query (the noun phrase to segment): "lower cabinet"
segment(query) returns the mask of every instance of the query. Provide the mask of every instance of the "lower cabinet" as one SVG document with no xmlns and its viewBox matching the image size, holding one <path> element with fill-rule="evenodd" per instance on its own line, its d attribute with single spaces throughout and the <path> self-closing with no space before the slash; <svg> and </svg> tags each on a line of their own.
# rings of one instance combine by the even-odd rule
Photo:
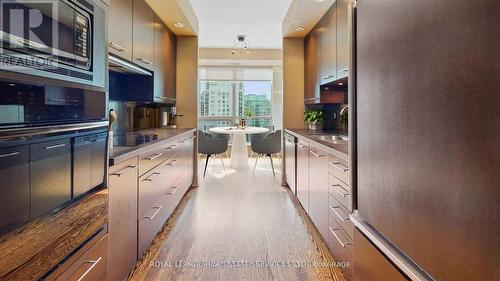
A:
<svg viewBox="0 0 500 281">
<path fill-rule="evenodd" d="M 328 237 L 329 232 L 328 229 L 328 178 L 328 152 L 316 146 L 312 145 L 310 147 L 309 187 L 309 215 L 319 231 L 324 238 Z"/>
<path fill-rule="evenodd" d="M 109 246 L 109 254 L 110 260 L 108 274 L 109 280 L 125 280 L 137 261 L 137 209 L 138 169 L 138 158 L 135 157 L 110 168 L 109 177 L 109 202 L 108 225 L 110 241 Z"/>
<path fill-rule="evenodd" d="M 108 260 L 108 234 L 103 235 L 99 235 L 85 244 L 65 262 L 46 278 L 43 280 L 52 281 L 50 280 L 63 281 L 100 281 L 113 280 L 107 274 Z"/>
<path fill-rule="evenodd" d="M 309 210 L 309 149 L 309 144 L 303 140 L 299 139 L 297 143 L 297 158 L 296 162 L 297 170 L 297 197 L 303 208 L 308 212 Z"/>
<path fill-rule="evenodd" d="M 109 280 L 126 280 L 137 261 L 146 253 L 154 239 L 172 214 L 193 181 L 194 169 L 194 152 L 195 142 L 194 131 L 152 146 L 151 150 L 111 168 L 109 179 L 109 231 L 110 241 L 109 246 L 110 258 L 108 274 Z"/>
</svg>

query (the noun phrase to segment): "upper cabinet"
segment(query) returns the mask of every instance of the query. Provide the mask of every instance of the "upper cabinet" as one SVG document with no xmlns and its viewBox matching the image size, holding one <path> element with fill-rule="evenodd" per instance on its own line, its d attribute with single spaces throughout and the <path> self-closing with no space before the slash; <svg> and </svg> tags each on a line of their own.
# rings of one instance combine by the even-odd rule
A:
<svg viewBox="0 0 500 281">
<path fill-rule="evenodd" d="M 336 68 L 337 74 L 337 79 L 343 78 L 348 76 L 349 70 L 350 57 L 351 37 L 350 33 L 351 27 L 352 15 L 351 11 L 352 7 L 351 0 L 337 0 L 336 4 L 337 6 L 336 18 L 337 18 L 336 38 L 337 64 Z"/>
<path fill-rule="evenodd" d="M 337 0 L 324 15 L 318 23 L 304 39 L 305 73 L 305 103 L 320 103 L 320 86 L 347 77 L 349 73 L 351 37 L 350 32 L 352 17 L 352 0 Z"/>
<path fill-rule="evenodd" d="M 319 67 L 320 83 L 321 85 L 329 83 L 337 79 L 336 76 L 337 72 L 336 68 L 337 60 L 337 42 L 336 38 L 337 22 L 337 11 L 336 2 L 333 5 L 322 18 L 315 28 L 319 35 L 318 38 L 319 43 L 318 46 L 318 55 Z"/>
<path fill-rule="evenodd" d="M 133 48 L 132 52 L 133 56 L 133 61 L 141 66 L 154 71 L 154 53 L 155 31 L 155 15 L 153 11 L 144 0 L 133 0 L 133 24 L 132 33 L 133 39 Z"/>
<path fill-rule="evenodd" d="M 132 33 L 133 25 L 132 21 L 133 17 L 133 0 L 121 0 L 117 1 L 115 0 L 110 2 L 109 17 L 109 52 L 128 60 L 131 61 L 132 57 L 133 38 Z"/>
<path fill-rule="evenodd" d="M 314 29 L 311 33 L 306 36 L 305 41 L 304 57 L 305 59 L 305 93 L 304 99 L 305 103 L 319 103 L 320 101 L 319 69 L 318 58 L 318 41 L 319 33 Z"/>
<path fill-rule="evenodd" d="M 156 17 L 155 32 L 154 63 L 155 61 L 154 74 L 154 99 L 156 102 L 169 103 L 175 103 L 176 99 L 176 37 L 165 25 L 158 17 Z"/>
</svg>

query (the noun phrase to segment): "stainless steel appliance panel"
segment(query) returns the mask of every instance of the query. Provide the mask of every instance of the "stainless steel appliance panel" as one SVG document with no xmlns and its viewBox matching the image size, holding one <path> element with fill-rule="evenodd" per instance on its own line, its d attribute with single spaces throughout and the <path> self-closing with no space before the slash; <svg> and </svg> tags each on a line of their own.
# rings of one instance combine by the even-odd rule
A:
<svg viewBox="0 0 500 281">
<path fill-rule="evenodd" d="M 106 164 L 106 154 L 107 132 L 104 133 L 96 134 L 75 138 L 73 146 L 73 197 L 77 197 L 97 186 L 103 184 Z"/>
<path fill-rule="evenodd" d="M 297 139 L 293 136 L 289 134 L 285 133 L 284 137 L 285 145 L 284 144 L 285 150 L 285 174 L 286 182 L 294 194 L 297 194 L 296 185 L 297 177 L 296 179 L 297 174 L 297 170 L 296 161 L 297 156 L 296 143 Z"/>
</svg>

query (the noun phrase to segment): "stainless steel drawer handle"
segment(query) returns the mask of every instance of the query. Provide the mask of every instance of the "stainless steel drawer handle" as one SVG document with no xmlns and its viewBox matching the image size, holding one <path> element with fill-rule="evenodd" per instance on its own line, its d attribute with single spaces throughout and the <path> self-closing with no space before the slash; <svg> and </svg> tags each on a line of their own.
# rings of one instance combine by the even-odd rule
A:
<svg viewBox="0 0 500 281">
<path fill-rule="evenodd" d="M 171 145 L 168 147 L 164 149 L 168 150 L 171 150 L 177 147 L 177 145 Z"/>
<path fill-rule="evenodd" d="M 152 63 L 152 62 L 144 58 L 137 58 L 135 59 L 145 64 L 151 65 Z"/>
<path fill-rule="evenodd" d="M 317 97 L 313 98 L 309 98 L 303 100 L 305 101 L 310 101 L 319 100 L 320 98 L 321 97 Z"/>
<path fill-rule="evenodd" d="M 154 160 L 159 157 L 163 155 L 163 153 L 158 153 L 152 156 L 151 156 L 144 158 L 151 161 Z"/>
<path fill-rule="evenodd" d="M 352 243 L 348 241 L 349 242 L 343 242 L 335 232 L 336 231 L 342 231 L 339 229 L 332 229 L 330 226 L 329 228 L 331 232 L 339 243 L 340 243 L 343 248 L 344 248 L 348 245 L 352 245 Z"/>
<path fill-rule="evenodd" d="M 83 263 L 91 263 L 92 265 L 76 280 L 80 281 L 84 279 L 87 274 L 91 272 L 96 265 L 102 260 L 102 257 L 100 257 L 96 260 L 92 261 L 93 260 L 86 261 Z"/>
<path fill-rule="evenodd" d="M 122 51 L 128 52 L 129 50 L 120 45 L 113 42 L 110 42 L 109 45 L 111 48 L 115 49 L 120 52 L 124 52 Z"/>
<path fill-rule="evenodd" d="M 170 191 L 165 195 L 168 195 L 173 196 L 179 188 L 178 186 L 173 186 Z"/>
<path fill-rule="evenodd" d="M 328 79 L 333 78 L 336 76 L 334 75 L 329 75 L 322 78 L 324 80 Z"/>
<path fill-rule="evenodd" d="M 166 165 L 168 166 L 174 166 L 178 164 L 180 160 L 174 159 L 176 160 L 173 160 Z"/>
<path fill-rule="evenodd" d="M 300 148 L 304 148 L 307 146 L 301 143 L 297 143 L 297 144 L 299 147 Z"/>
<path fill-rule="evenodd" d="M 155 178 L 161 174 L 162 173 L 157 172 L 155 172 L 151 174 L 151 176 L 143 180 L 145 182 L 152 182 L 154 178 Z"/>
<path fill-rule="evenodd" d="M 310 153 L 316 157 L 321 158 L 319 157 L 323 157 L 326 155 L 319 154 L 313 151 L 310 151 Z"/>
<path fill-rule="evenodd" d="M 329 207 L 334 213 L 338 218 L 345 222 L 349 220 L 349 216 L 345 217 L 341 216 L 337 211 L 337 209 L 341 210 L 341 207 L 337 207 L 329 206 Z"/>
<path fill-rule="evenodd" d="M 20 154 L 20 152 L 12 152 L 14 153 L 9 153 L 1 155 L 0 154 L 0 158 L 11 157 L 11 156 L 15 156 Z"/>
<path fill-rule="evenodd" d="M 45 147 L 46 150 L 50 150 L 58 148 L 64 147 L 67 145 L 65 144 L 59 144 L 57 145 L 49 146 Z"/>
<path fill-rule="evenodd" d="M 116 176 L 120 177 L 126 174 L 131 171 L 132 171 L 136 168 L 138 167 L 134 165 L 130 165 L 128 166 L 116 173 L 113 173 L 109 175 L 112 176 Z"/>
<path fill-rule="evenodd" d="M 335 191 L 343 197 L 345 198 L 346 197 L 350 194 L 347 193 L 345 193 L 341 192 L 338 188 L 335 188 Z M 341 185 L 335 184 L 330 185 L 333 187 L 338 187 L 343 189 L 343 187 Z"/>
<path fill-rule="evenodd" d="M 163 205 L 162 205 L 158 207 L 154 207 L 151 209 L 156 209 L 156 210 L 153 215 L 149 216 L 145 216 L 144 218 L 150 220 L 151 222 L 154 218 L 159 212 L 163 207 Z"/>
<path fill-rule="evenodd" d="M 349 71 L 349 68 L 345 68 L 341 70 L 339 71 L 341 72 L 345 72 Z"/>
<path fill-rule="evenodd" d="M 346 172 L 350 170 L 348 169 L 350 168 L 346 167 L 338 162 L 330 162 L 330 166 L 331 165 L 341 171 L 345 173 Z"/>
</svg>

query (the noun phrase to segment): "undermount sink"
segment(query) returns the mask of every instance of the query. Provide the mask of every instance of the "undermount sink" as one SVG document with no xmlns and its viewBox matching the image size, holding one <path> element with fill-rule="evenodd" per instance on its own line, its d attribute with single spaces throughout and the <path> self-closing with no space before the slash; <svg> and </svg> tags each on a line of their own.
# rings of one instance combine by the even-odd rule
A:
<svg viewBox="0 0 500 281">
<path fill-rule="evenodd" d="M 316 138 L 322 141 L 332 142 L 332 143 L 336 144 L 340 144 L 348 142 L 349 138 L 345 136 L 337 135 L 319 135 L 321 136 L 316 136 Z"/>
</svg>

